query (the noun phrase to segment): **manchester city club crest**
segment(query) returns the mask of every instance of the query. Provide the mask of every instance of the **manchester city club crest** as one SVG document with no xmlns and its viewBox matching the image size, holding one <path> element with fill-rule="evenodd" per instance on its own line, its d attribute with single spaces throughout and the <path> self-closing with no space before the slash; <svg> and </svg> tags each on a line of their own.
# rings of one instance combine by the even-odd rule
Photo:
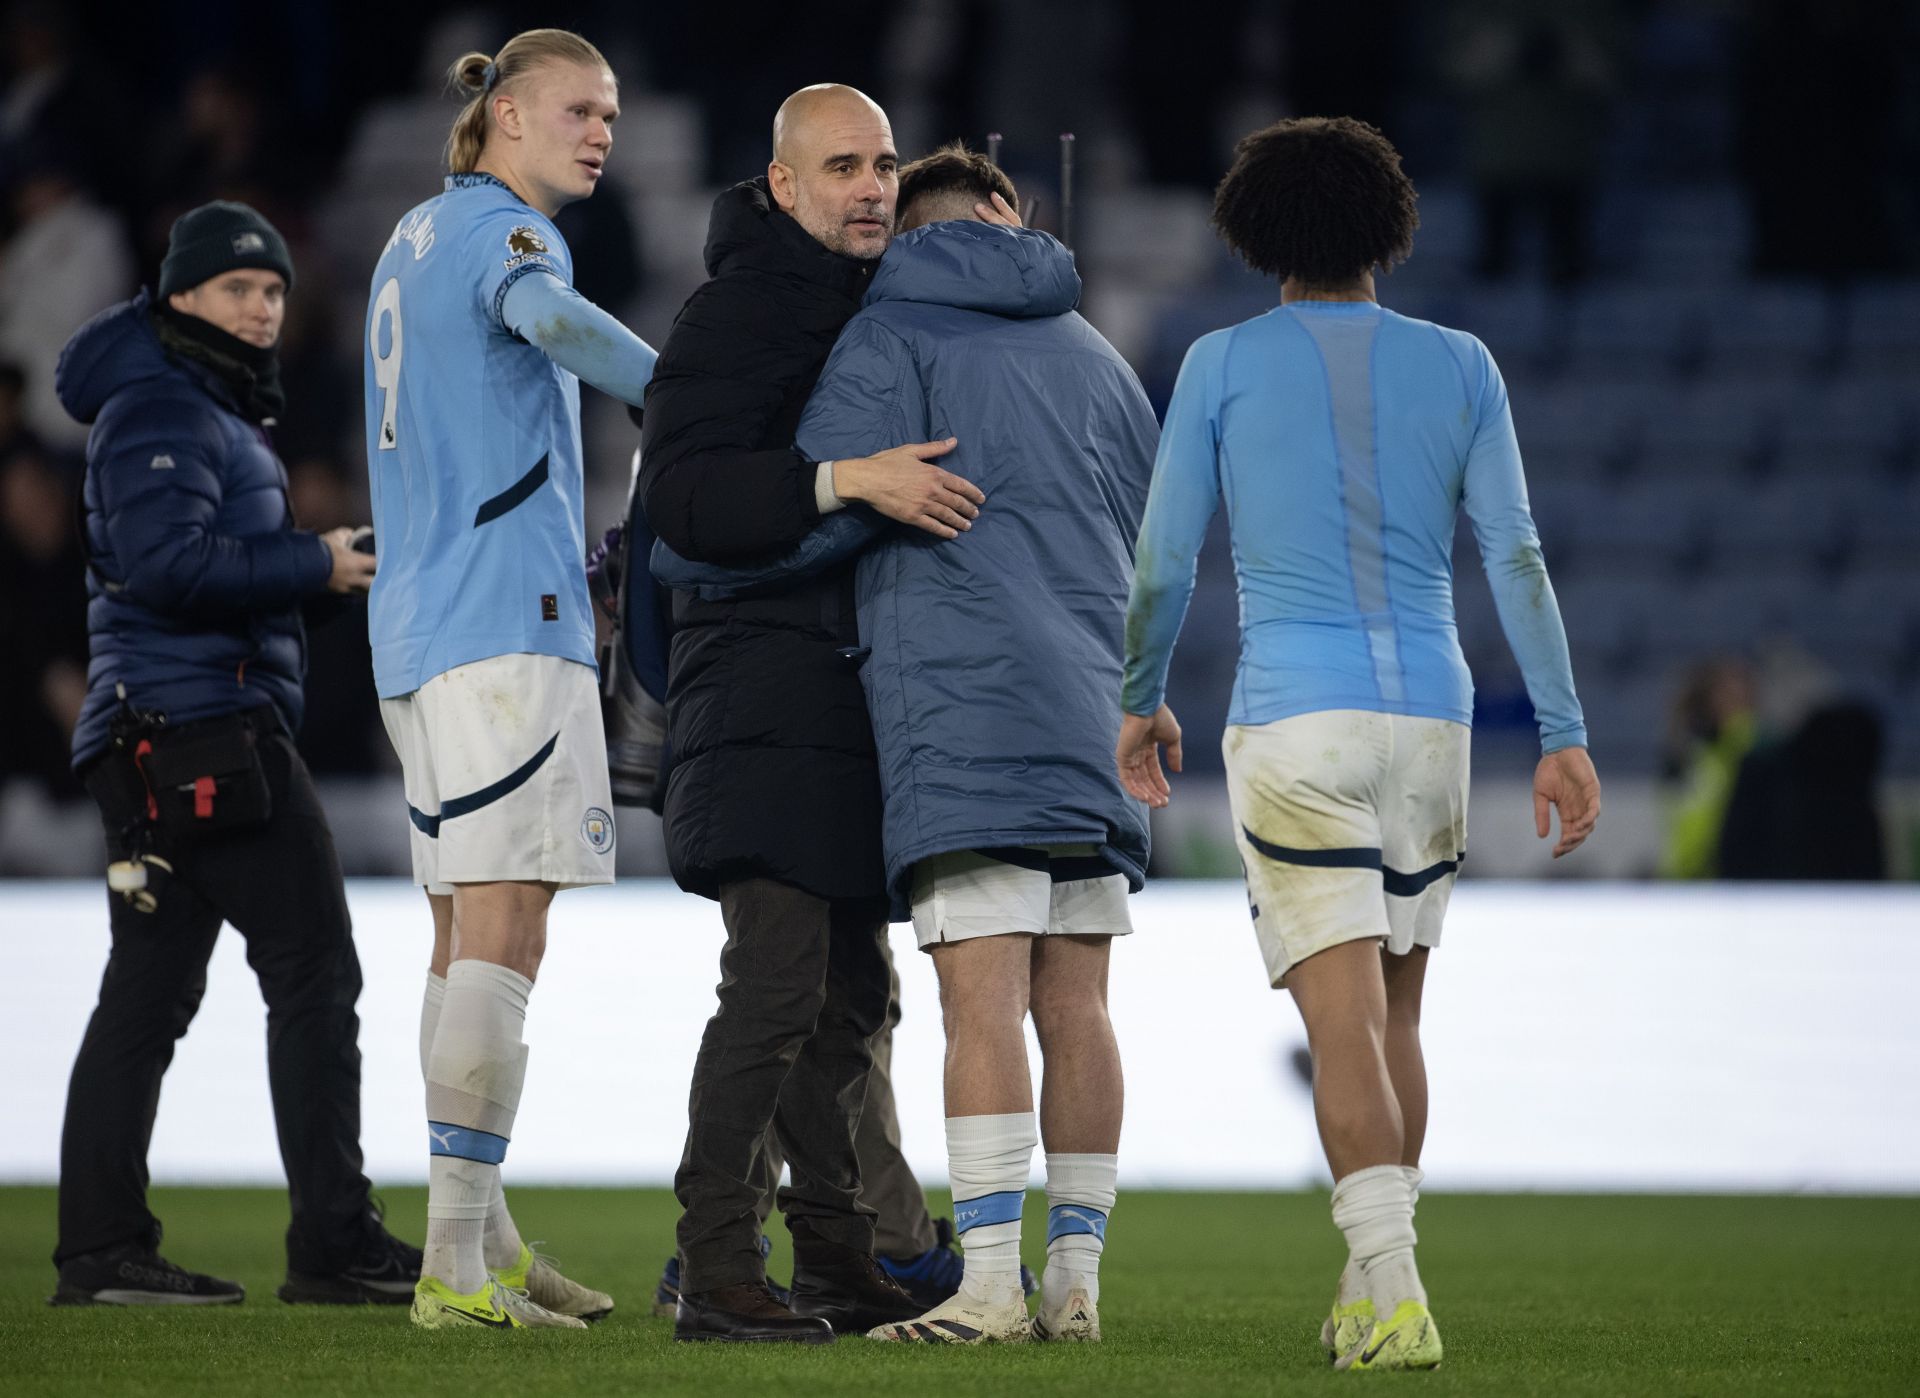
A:
<svg viewBox="0 0 1920 1398">
<path fill-rule="evenodd" d="M 615 837 L 613 818 L 606 810 L 592 806 L 585 813 L 581 828 L 582 839 L 596 854 L 606 854 L 612 849 Z"/>
</svg>

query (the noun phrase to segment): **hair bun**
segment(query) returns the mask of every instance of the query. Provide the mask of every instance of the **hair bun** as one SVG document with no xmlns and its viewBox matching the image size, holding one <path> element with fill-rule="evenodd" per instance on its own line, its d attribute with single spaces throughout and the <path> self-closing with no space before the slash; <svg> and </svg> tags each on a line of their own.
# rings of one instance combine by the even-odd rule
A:
<svg viewBox="0 0 1920 1398">
<path fill-rule="evenodd" d="M 455 85 L 471 93 L 484 93 L 491 85 L 491 81 L 497 70 L 493 58 L 484 52 L 475 51 L 465 54 L 453 67 L 452 73 Z"/>
</svg>

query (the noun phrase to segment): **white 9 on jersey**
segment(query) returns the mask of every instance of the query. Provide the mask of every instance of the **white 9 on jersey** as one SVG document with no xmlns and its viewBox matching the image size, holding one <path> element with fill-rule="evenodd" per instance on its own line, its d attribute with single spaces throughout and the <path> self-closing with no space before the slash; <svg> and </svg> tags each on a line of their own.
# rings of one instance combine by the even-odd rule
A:
<svg viewBox="0 0 1920 1398">
<path fill-rule="evenodd" d="M 369 347 L 375 383 L 383 392 L 383 405 L 377 438 L 380 451 L 393 450 L 398 446 L 396 419 L 398 400 L 398 385 L 402 362 L 403 334 L 400 300 L 400 284 L 397 277 L 391 277 L 382 285 L 375 299 L 369 325 Z M 389 322 L 388 349 L 383 355 L 381 348 L 383 318 Z"/>
</svg>

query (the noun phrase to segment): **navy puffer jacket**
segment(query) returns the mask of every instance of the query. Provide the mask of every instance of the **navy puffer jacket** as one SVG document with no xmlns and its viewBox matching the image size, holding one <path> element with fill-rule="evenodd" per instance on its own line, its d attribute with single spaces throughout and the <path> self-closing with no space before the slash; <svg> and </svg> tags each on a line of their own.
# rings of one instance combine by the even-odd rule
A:
<svg viewBox="0 0 1920 1398">
<path fill-rule="evenodd" d="M 81 767 L 105 748 L 120 684 L 133 705 L 183 723 L 271 703 L 291 733 L 302 718 L 306 642 L 299 603 L 325 590 L 332 568 L 330 551 L 318 535 L 292 528 L 286 474 L 264 431 L 241 414 L 231 390 L 211 369 L 167 354 L 152 326 L 150 298 L 144 293 L 93 318 L 68 341 L 56 370 L 56 390 L 73 418 L 91 425 L 84 492 L 85 544 L 89 560 L 89 689 L 74 735 L 74 766 Z"/>
</svg>

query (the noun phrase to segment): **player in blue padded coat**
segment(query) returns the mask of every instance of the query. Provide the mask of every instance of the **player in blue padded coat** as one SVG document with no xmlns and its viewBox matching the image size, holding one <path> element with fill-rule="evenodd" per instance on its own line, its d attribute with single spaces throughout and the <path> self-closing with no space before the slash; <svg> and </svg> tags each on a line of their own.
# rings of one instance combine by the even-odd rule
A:
<svg viewBox="0 0 1920 1398">
<path fill-rule="evenodd" d="M 1180 727 L 1162 700 L 1170 653 L 1192 592 L 1197 554 L 1216 505 L 1225 498 L 1241 602 L 1242 649 L 1225 741 L 1229 789 L 1256 927 L 1272 984 L 1291 990 L 1309 1032 L 1320 1134 L 1336 1181 L 1332 1209 L 1351 1251 L 1322 1340 L 1340 1368 L 1428 1368 L 1442 1350 L 1413 1259 L 1413 1211 L 1427 1106 L 1417 1022 L 1424 974 L 1465 844 L 1471 684 L 1455 634 L 1450 553 L 1461 508 L 1474 527 L 1507 638 L 1521 664 L 1544 747 L 1534 784 L 1538 833 L 1548 835 L 1548 806 L 1560 808 L 1562 856 L 1594 829 L 1600 798 L 1558 611 L 1531 516 L 1505 388 L 1489 353 L 1473 336 L 1395 314 L 1376 303 L 1372 272 L 1403 259 L 1411 248 L 1415 194 L 1391 145 L 1374 128 L 1346 118 L 1290 120 L 1247 137 L 1215 200 L 1214 225 L 1248 263 L 1282 282 L 1279 308 L 1198 341 L 1188 353 L 1166 416 L 1129 607 L 1119 767 L 1132 792 L 1162 807 L 1170 797 L 1157 749 L 1179 770 Z"/>
<path fill-rule="evenodd" d="M 396 227 L 373 272 L 365 355 L 367 441 L 380 569 L 370 597 L 370 634 L 383 719 L 403 765 L 415 874 L 431 901 L 436 938 L 420 1027 L 430 1146 L 429 1233 L 413 1317 L 420 1326 L 576 1327 L 611 1310 L 611 1298 L 566 1279 L 520 1240 L 498 1181 L 525 1075 L 524 1020 L 555 889 L 612 882 L 614 833 L 585 574 L 579 379 L 637 405 L 657 357 L 649 347 L 570 288 L 571 260 L 552 215 L 593 192 L 611 148 L 619 92 L 610 68 L 590 42 L 562 30 L 531 30 L 512 39 L 496 58 L 471 53 L 454 66 L 455 82 L 471 96 L 452 129 L 446 191 L 409 212 Z"/>
</svg>

